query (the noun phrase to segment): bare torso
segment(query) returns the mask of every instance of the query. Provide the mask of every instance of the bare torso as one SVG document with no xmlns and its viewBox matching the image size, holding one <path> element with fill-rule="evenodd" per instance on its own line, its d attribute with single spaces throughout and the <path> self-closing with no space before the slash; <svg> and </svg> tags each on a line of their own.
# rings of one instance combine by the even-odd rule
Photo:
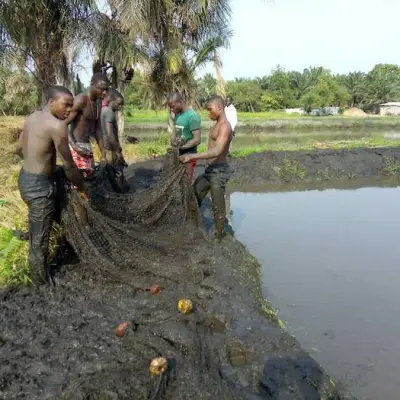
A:
<svg viewBox="0 0 400 400">
<path fill-rule="evenodd" d="M 78 102 L 81 104 L 81 108 L 78 113 L 76 117 L 72 122 L 72 127 L 71 134 L 73 142 L 78 142 L 89 143 L 91 137 L 94 137 L 96 130 L 97 122 L 99 118 L 100 109 L 96 101 L 90 99 L 87 94 L 81 94 L 75 98 L 74 103 Z"/>
<path fill-rule="evenodd" d="M 22 149 L 24 162 L 23 167 L 26 172 L 37 174 L 44 174 L 50 176 L 53 174 L 56 164 L 56 151 L 52 137 L 52 133 L 58 129 L 63 123 L 44 109 L 43 111 L 38 111 L 30 115 L 26 120 L 22 136 Z"/>
<path fill-rule="evenodd" d="M 209 136 L 208 144 L 208 148 L 209 150 L 215 147 L 216 143 L 216 141 L 220 133 L 221 128 L 226 127 L 228 127 L 232 136 L 232 131 L 229 123 L 226 118 L 223 118 L 223 119 L 219 121 L 211 128 Z M 208 165 L 215 164 L 226 163 L 227 161 L 227 157 L 229 153 L 229 143 L 231 142 L 228 142 L 220 156 L 216 157 L 217 158 L 209 159 Z"/>
</svg>

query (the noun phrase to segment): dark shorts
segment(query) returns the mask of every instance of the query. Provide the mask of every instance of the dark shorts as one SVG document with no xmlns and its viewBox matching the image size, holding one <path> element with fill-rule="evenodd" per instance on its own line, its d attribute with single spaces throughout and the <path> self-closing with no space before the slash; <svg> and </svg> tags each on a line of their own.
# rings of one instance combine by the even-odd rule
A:
<svg viewBox="0 0 400 400">
<path fill-rule="evenodd" d="M 29 242 L 29 262 L 31 269 L 31 276 L 33 281 L 39 283 L 44 281 L 46 272 L 46 267 L 48 255 L 48 248 L 50 233 L 54 219 L 59 223 L 61 216 L 61 206 L 64 193 L 63 192 L 64 174 L 62 169 L 57 169 L 56 173 L 52 176 L 28 173 L 22 168 L 19 176 L 18 183 L 19 190 L 22 198 L 28 207 Z"/>
<path fill-rule="evenodd" d="M 204 199 L 208 192 L 211 192 L 211 196 L 213 205 L 214 218 L 219 219 L 224 219 L 226 216 L 225 193 L 226 186 L 232 174 L 232 171 L 230 167 L 227 163 L 223 163 L 219 164 L 212 164 L 205 169 L 204 173 L 197 178 L 194 183 L 194 189 L 200 207 L 203 198 Z"/>
</svg>

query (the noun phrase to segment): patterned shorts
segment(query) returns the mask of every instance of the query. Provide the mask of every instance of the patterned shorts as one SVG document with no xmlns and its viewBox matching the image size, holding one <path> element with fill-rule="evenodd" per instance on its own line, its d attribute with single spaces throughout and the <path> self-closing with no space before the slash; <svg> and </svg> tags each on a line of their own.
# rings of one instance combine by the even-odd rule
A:
<svg viewBox="0 0 400 400">
<path fill-rule="evenodd" d="M 95 165 L 93 153 L 89 155 L 85 155 L 77 153 L 74 149 L 70 146 L 71 153 L 75 164 L 77 167 L 82 173 L 85 178 L 90 176 L 94 174 Z"/>
</svg>

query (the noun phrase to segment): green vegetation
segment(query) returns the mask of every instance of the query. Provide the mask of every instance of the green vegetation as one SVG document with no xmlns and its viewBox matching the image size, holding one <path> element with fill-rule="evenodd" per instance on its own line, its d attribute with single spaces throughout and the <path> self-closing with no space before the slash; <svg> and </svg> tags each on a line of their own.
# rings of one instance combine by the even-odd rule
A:
<svg viewBox="0 0 400 400">
<path fill-rule="evenodd" d="M 113 86 L 123 92 L 134 75 L 133 65 L 140 65 L 141 75 L 141 100 L 146 106 L 159 107 L 164 103 L 166 93 L 179 90 L 193 103 L 197 102 L 197 84 L 195 78 L 196 69 L 208 63 L 212 63 L 219 78 L 219 93 L 224 95 L 224 86 L 221 74 L 221 62 L 218 51 L 228 45 L 231 35 L 229 24 L 231 11 L 229 0 L 198 2 L 171 0 L 160 0 L 156 5 L 151 1 L 131 2 L 127 0 L 106 2 L 100 6 L 93 0 L 72 0 L 44 2 L 35 0 L 0 1 L 0 54 L 3 70 L 2 75 L 15 75 L 17 82 L 28 74 L 35 83 L 30 92 L 36 91 L 34 105 L 45 104 L 47 87 L 60 82 L 74 91 L 83 89 L 77 76 L 80 66 L 80 57 L 87 56 L 83 49 L 89 47 L 94 50 L 95 60 L 92 71 L 108 73 Z"/>
<path fill-rule="evenodd" d="M 368 73 L 354 72 L 344 75 L 335 75 L 323 67 L 311 67 L 301 71 L 285 71 L 280 65 L 268 75 L 256 78 L 238 78 L 226 83 L 226 92 L 233 96 L 238 111 L 250 113 L 247 119 L 274 119 L 299 117 L 299 115 L 288 115 L 282 110 L 286 108 L 303 108 L 307 113 L 313 109 L 334 106 L 340 106 L 342 111 L 347 107 L 358 107 L 367 112 L 377 113 L 381 103 L 400 100 L 400 67 L 392 64 L 378 64 Z M 145 77 L 137 74 L 127 88 L 126 95 L 126 103 L 130 112 L 134 109 L 146 110 L 149 104 L 144 101 L 144 93 L 147 89 L 144 84 Z M 207 74 L 196 82 L 197 103 L 203 106 L 208 97 L 217 91 L 218 81 L 211 74 Z M 254 112 L 267 112 L 275 110 L 276 114 L 255 115 Z M 153 117 L 147 117 L 146 122 L 154 121 Z M 246 115 L 242 115 L 240 119 L 246 119 Z"/>
<path fill-rule="evenodd" d="M 384 163 L 385 165 L 383 169 L 384 174 L 390 176 L 397 176 L 400 169 L 400 165 L 394 158 L 388 157 L 384 157 Z"/>
<path fill-rule="evenodd" d="M 26 284 L 30 282 L 28 275 L 27 248 L 27 241 L 22 241 L 15 237 L 10 229 L 4 228 L 0 228 L 0 286 L 9 286 L 19 284 Z"/>
<path fill-rule="evenodd" d="M 283 181 L 288 182 L 295 180 L 296 181 L 300 180 L 304 180 L 306 173 L 306 169 L 295 160 L 291 160 L 289 157 L 285 157 L 280 165 L 274 167 L 274 169 L 277 174 Z"/>
</svg>

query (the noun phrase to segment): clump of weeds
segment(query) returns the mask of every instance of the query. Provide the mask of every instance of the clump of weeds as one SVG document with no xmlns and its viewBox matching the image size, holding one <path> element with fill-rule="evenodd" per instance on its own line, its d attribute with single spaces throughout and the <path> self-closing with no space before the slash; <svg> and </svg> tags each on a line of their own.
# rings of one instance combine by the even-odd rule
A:
<svg viewBox="0 0 400 400">
<path fill-rule="evenodd" d="M 306 171 L 305 167 L 301 165 L 298 161 L 290 159 L 289 157 L 285 157 L 279 167 L 274 167 L 275 172 L 276 172 L 280 179 L 287 182 L 294 181 L 304 180 L 306 176 Z"/>
<path fill-rule="evenodd" d="M 400 165 L 395 158 L 391 157 L 384 157 L 384 165 L 383 172 L 384 174 L 389 176 L 393 176 L 397 175 L 400 169 Z"/>
</svg>

